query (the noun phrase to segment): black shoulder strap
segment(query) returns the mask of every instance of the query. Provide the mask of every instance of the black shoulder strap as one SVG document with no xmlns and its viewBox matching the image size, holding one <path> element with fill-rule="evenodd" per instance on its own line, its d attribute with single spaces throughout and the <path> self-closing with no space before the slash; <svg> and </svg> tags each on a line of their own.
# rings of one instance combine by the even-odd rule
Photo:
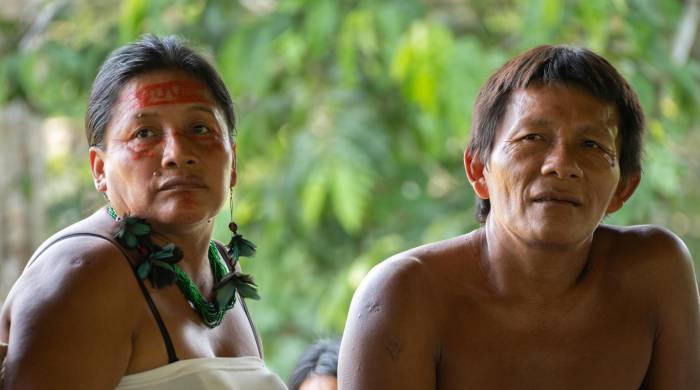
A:
<svg viewBox="0 0 700 390">
<path fill-rule="evenodd" d="M 258 333 L 248 309 L 245 301 L 243 297 L 237 292 L 238 301 L 240 302 L 243 309 L 247 318 L 254 336 L 259 356 L 262 360 L 263 356 L 261 342 L 261 340 Z M 223 244 L 218 241 L 214 240 L 220 255 L 221 255 L 228 267 L 231 272 L 236 272 L 235 265 L 230 262 L 228 256 L 226 256 L 226 249 Z"/>
<path fill-rule="evenodd" d="M 168 356 L 168 363 L 172 363 L 178 361 L 173 344 L 164 322 L 143 281 L 138 275 L 137 270 L 131 262 L 129 256 L 123 248 L 116 242 L 112 239 L 99 234 L 86 232 L 78 232 L 61 236 L 45 246 L 38 254 L 34 255 L 27 266 L 31 266 L 35 260 L 51 246 L 63 240 L 74 237 L 83 236 L 88 236 L 103 239 L 110 242 L 120 250 L 132 271 L 136 279 L 142 293 L 156 321 L 162 335 Z"/>
</svg>

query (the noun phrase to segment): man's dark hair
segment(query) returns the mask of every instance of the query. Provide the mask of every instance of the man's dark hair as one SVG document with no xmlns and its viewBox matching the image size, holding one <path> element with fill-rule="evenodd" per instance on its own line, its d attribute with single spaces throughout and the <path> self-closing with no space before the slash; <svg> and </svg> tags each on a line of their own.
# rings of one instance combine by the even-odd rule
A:
<svg viewBox="0 0 700 390">
<path fill-rule="evenodd" d="M 123 87 L 132 78 L 138 75 L 157 70 L 177 70 L 185 72 L 206 84 L 217 103 L 224 113 L 229 132 L 233 134 L 235 127 L 235 117 L 231 97 L 219 74 L 207 60 L 185 45 L 183 41 L 174 36 L 170 36 L 162 38 L 150 34 L 142 36 L 138 41 L 130 43 L 115 50 L 110 54 L 101 67 L 93 83 L 91 94 L 88 103 L 85 119 L 85 131 L 89 146 L 104 147 L 104 136 L 106 127 L 111 118 L 112 110 Z"/>
<path fill-rule="evenodd" d="M 534 84 L 547 85 L 569 85 L 581 88 L 596 98 L 615 105 L 619 119 L 619 132 L 621 139 L 621 149 L 619 157 L 620 172 L 623 180 L 633 174 L 641 172 L 642 142 L 645 123 L 644 114 L 636 94 L 625 80 L 607 60 L 585 48 L 560 45 L 554 46 L 545 45 L 533 48 L 510 60 L 495 72 L 482 87 L 476 100 L 471 127 L 471 136 L 467 150 L 476 159 L 486 166 L 493 148 L 497 132 L 506 112 L 512 94 L 515 90 L 522 89 Z M 490 200 L 477 198 L 476 219 L 484 224 L 490 209 Z"/>
<path fill-rule="evenodd" d="M 289 377 L 288 381 L 288 388 L 291 390 L 298 390 L 307 378 L 313 375 L 337 377 L 338 358 L 340 343 L 338 340 L 320 340 L 313 344 L 305 350 Z"/>
</svg>

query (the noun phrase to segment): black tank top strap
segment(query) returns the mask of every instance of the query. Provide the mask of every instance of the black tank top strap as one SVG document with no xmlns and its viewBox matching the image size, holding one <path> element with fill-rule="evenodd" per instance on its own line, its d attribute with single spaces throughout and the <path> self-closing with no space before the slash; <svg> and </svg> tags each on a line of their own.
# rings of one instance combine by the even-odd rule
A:
<svg viewBox="0 0 700 390">
<path fill-rule="evenodd" d="M 254 336 L 259 356 L 262 360 L 263 356 L 261 342 L 259 335 L 255 326 L 244 299 L 240 294 L 236 293 L 238 301 L 240 302 L 249 323 Z M 228 256 L 226 256 L 226 249 L 224 245 L 218 241 L 214 240 L 219 253 L 224 260 L 228 267 L 231 272 L 235 272 L 235 264 L 230 263 Z"/>
<path fill-rule="evenodd" d="M 152 313 L 162 335 L 168 356 L 168 363 L 172 363 L 178 361 L 173 344 L 164 322 L 155 304 L 142 279 L 139 277 L 136 269 L 132 263 L 128 254 L 117 242 L 110 238 L 99 234 L 86 232 L 79 232 L 62 236 L 54 240 L 48 244 L 39 252 L 31 258 L 27 267 L 31 266 L 33 262 L 51 246 L 63 240 L 74 237 L 83 236 L 88 236 L 102 239 L 108 241 L 118 248 L 124 257 L 132 271 L 136 279 L 140 289 Z"/>
</svg>

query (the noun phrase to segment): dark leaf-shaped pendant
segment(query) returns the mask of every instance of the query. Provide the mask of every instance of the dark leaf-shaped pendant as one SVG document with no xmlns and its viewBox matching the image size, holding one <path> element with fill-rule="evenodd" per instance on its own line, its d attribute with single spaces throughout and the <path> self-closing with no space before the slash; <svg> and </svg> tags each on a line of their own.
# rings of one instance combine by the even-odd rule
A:
<svg viewBox="0 0 700 390">
<path fill-rule="evenodd" d="M 149 257 L 150 260 L 157 260 L 166 262 L 171 264 L 175 264 L 181 260 L 183 255 L 180 249 L 176 247 L 173 243 L 169 243 L 162 248 L 158 251 L 151 254 Z"/>
<path fill-rule="evenodd" d="M 234 234 L 231 239 L 227 246 L 227 250 L 229 255 L 234 262 L 238 260 L 239 257 L 254 257 L 256 249 L 256 245 L 239 234 Z"/>
<path fill-rule="evenodd" d="M 153 260 L 152 263 L 151 272 L 149 278 L 152 284 L 158 289 L 165 287 L 175 282 L 177 278 L 177 274 L 174 269 L 173 266 L 165 262 L 157 260 Z"/>
<path fill-rule="evenodd" d="M 144 260 L 138 265 L 137 269 L 137 273 L 139 278 L 143 280 L 148 276 L 151 271 L 152 266 L 150 261 L 146 260 Z"/>
<path fill-rule="evenodd" d="M 236 272 L 233 280 L 239 293 L 242 297 L 257 300 L 261 299 L 257 291 L 257 287 L 253 279 L 250 275 L 242 273 Z"/>
<path fill-rule="evenodd" d="M 214 288 L 216 292 L 216 301 L 219 309 L 226 308 L 235 305 L 236 295 L 236 286 L 233 281 L 229 278 L 223 278 Z"/>
<path fill-rule="evenodd" d="M 118 221 L 118 228 L 115 237 L 118 241 L 128 248 L 132 249 L 136 248 L 139 243 L 139 240 L 146 240 L 151 231 L 151 228 L 147 221 L 143 219 L 126 215 Z"/>
</svg>

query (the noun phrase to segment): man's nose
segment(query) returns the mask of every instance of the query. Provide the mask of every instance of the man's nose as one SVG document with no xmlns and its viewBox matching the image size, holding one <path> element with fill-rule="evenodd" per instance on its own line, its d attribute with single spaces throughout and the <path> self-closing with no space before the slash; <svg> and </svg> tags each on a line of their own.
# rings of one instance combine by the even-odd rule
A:
<svg viewBox="0 0 700 390">
<path fill-rule="evenodd" d="M 558 141 L 551 146 L 545 158 L 541 171 L 542 175 L 555 175 L 559 178 L 564 179 L 574 179 L 583 177 L 583 172 L 578 163 L 575 157 L 575 151 L 571 150 L 572 146 L 562 141 Z"/>
<path fill-rule="evenodd" d="M 190 141 L 181 131 L 174 130 L 166 131 L 162 160 L 162 168 L 173 168 L 196 164 L 197 160 Z"/>
</svg>

